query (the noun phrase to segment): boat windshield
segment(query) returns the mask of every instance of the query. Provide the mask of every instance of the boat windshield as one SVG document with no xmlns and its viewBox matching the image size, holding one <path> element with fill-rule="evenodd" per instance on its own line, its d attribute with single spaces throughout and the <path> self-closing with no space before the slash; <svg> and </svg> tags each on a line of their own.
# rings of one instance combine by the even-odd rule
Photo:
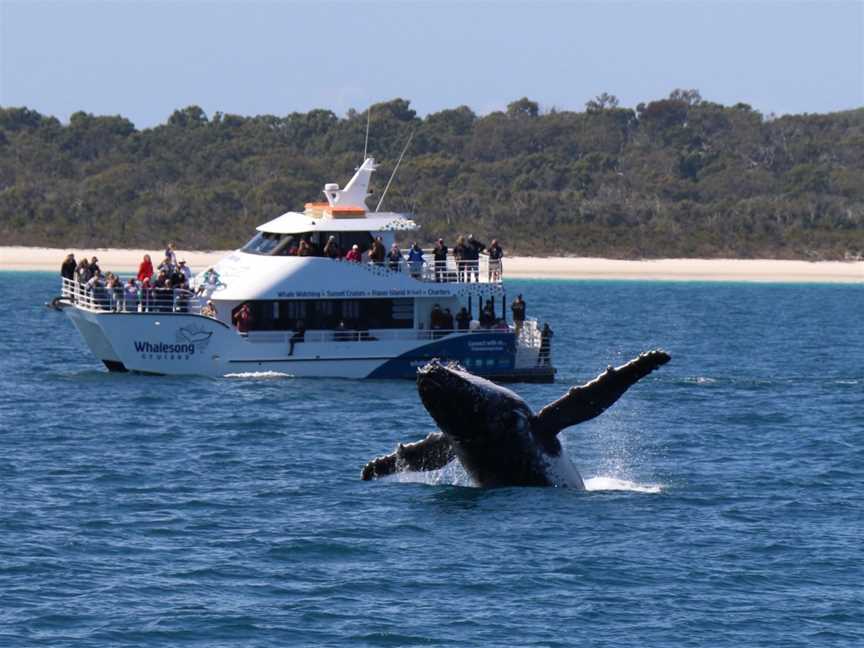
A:
<svg viewBox="0 0 864 648">
<path fill-rule="evenodd" d="M 251 254 L 268 255 L 272 255 L 276 249 L 284 239 L 289 239 L 294 238 L 293 235 L 285 235 L 276 233 L 262 232 L 258 232 L 241 250 Z"/>
<path fill-rule="evenodd" d="M 371 247 L 372 239 L 371 233 L 366 231 L 336 232 L 326 232 L 316 231 L 296 234 L 284 234 L 268 232 L 259 232 L 241 248 L 241 251 L 251 254 L 270 256 L 323 256 L 325 246 L 330 237 L 333 237 L 340 251 L 338 255 L 342 256 L 356 244 L 362 254 Z M 305 241 L 306 253 L 302 251 L 301 241 Z"/>
</svg>

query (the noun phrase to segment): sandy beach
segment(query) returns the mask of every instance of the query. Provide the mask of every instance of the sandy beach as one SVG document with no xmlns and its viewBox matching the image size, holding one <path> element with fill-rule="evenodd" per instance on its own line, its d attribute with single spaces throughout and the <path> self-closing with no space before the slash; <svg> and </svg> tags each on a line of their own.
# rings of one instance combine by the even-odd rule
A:
<svg viewBox="0 0 864 648">
<path fill-rule="evenodd" d="M 703 281 L 729 281 L 813 283 L 864 283 L 864 261 L 815 262 L 780 260 L 694 259 L 616 260 L 593 258 L 562 257 L 552 258 L 526 257 L 511 257 L 504 260 L 505 277 L 520 278 Z M 72 252 L 78 258 L 96 255 L 103 270 L 125 273 L 136 270 L 144 254 L 149 253 L 156 264 L 161 253 L 157 250 L 123 249 L 63 250 L 47 248 L 15 247 L 0 247 L 0 271 L 58 271 L 65 254 Z M 227 253 L 226 251 L 188 251 L 178 250 L 178 259 L 185 259 L 195 272 L 205 269 Z"/>
</svg>

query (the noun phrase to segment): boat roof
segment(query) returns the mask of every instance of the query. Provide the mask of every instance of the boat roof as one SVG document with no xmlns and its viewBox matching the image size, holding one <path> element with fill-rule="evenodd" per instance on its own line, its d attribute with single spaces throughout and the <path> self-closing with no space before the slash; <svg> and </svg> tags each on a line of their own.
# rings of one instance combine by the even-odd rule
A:
<svg viewBox="0 0 864 648">
<path fill-rule="evenodd" d="M 367 216 L 356 218 L 334 218 L 318 217 L 299 212 L 286 212 L 278 217 L 255 228 L 261 232 L 281 234 L 297 234 L 315 231 L 371 231 L 413 230 L 418 228 L 417 224 L 413 221 L 396 212 L 375 212 L 373 216 Z"/>
</svg>

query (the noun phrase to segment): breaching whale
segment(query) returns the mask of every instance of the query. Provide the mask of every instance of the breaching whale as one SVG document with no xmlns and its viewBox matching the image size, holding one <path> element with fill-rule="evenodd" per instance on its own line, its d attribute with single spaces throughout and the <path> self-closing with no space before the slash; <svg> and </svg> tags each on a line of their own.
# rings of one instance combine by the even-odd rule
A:
<svg viewBox="0 0 864 648">
<path fill-rule="evenodd" d="M 524 486 L 557 486 L 584 489 L 582 478 L 571 460 L 563 451 L 557 436 L 563 429 L 594 418 L 611 406 L 633 384 L 670 360 L 670 356 L 662 350 L 652 350 L 617 368 L 610 367 L 586 384 L 572 388 L 559 399 L 547 405 L 536 415 L 522 398 L 512 391 L 472 374 L 456 363 L 444 364 L 434 360 L 418 371 L 417 383 L 420 399 L 440 429 L 415 443 L 400 444 L 393 453 L 379 457 L 367 463 L 362 472 L 362 479 L 367 480 L 402 471 L 427 471 L 441 468 L 457 458 L 475 483 L 483 487 Z"/>
</svg>

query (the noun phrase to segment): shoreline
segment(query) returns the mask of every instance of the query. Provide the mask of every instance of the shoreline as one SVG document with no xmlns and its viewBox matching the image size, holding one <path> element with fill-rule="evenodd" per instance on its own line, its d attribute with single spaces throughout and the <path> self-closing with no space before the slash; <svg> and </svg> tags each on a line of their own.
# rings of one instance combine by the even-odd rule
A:
<svg viewBox="0 0 864 648">
<path fill-rule="evenodd" d="M 864 261 L 824 261 L 814 262 L 793 260 L 691 259 L 621 260 L 578 257 L 504 257 L 504 277 L 514 279 L 636 280 L 791 283 L 864 283 Z M 0 247 L 0 271 L 58 271 L 67 253 L 73 252 L 78 260 L 84 255 L 97 256 L 102 269 L 122 273 L 135 272 L 144 253 L 150 254 L 155 266 L 162 251 L 115 249 L 70 250 L 34 247 Z M 231 251 L 181 251 L 177 258 L 185 260 L 196 273 L 213 264 Z"/>
</svg>

